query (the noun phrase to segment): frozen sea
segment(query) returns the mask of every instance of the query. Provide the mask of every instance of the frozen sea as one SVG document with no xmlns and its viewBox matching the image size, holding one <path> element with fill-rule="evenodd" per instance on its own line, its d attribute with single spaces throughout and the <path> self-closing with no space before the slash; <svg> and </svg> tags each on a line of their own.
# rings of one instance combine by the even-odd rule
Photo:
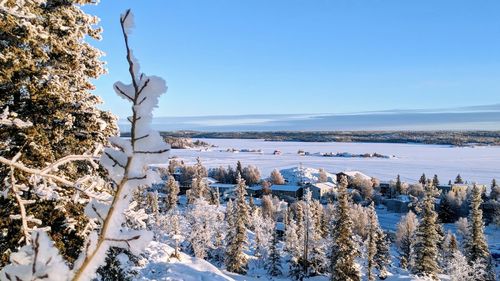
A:
<svg viewBox="0 0 500 281">
<path fill-rule="evenodd" d="M 266 177 L 275 168 L 282 169 L 297 166 L 301 163 L 304 167 L 323 168 L 329 172 L 336 173 L 342 171 L 356 170 L 384 181 L 394 179 L 398 173 L 405 182 L 416 182 L 422 173 L 430 176 L 437 174 L 442 184 L 455 177 L 459 172 L 466 181 L 487 184 L 494 178 L 500 179 L 500 147 L 496 146 L 470 147 L 457 147 L 442 145 L 403 144 L 373 143 L 306 142 L 274 142 L 255 139 L 201 139 L 210 144 L 217 146 L 206 151 L 197 149 L 174 149 L 170 155 L 179 157 L 188 163 L 194 163 L 198 156 L 206 167 L 211 167 L 233 165 L 239 160 L 245 165 L 256 165 L 261 171 L 262 176 Z M 374 158 L 348 158 L 324 157 L 317 155 L 301 156 L 297 154 L 298 150 L 303 150 L 311 154 L 331 152 L 346 152 L 354 154 L 373 153 L 396 156 L 390 159 Z M 262 153 L 243 152 L 235 153 L 225 151 L 229 148 L 242 149 L 261 149 Z M 273 155 L 274 150 L 280 150 L 282 155 Z"/>
</svg>

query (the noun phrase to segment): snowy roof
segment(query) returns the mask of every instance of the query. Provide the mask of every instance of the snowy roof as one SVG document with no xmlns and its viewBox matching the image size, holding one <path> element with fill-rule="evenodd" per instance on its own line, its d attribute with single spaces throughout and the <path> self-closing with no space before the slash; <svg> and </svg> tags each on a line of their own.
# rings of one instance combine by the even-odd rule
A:
<svg viewBox="0 0 500 281">
<path fill-rule="evenodd" d="M 291 184 L 295 184 L 301 182 L 317 182 L 319 179 L 319 169 L 312 168 L 308 167 L 302 167 L 302 169 L 299 167 L 292 167 L 290 168 L 283 169 L 279 171 L 285 179 Z M 331 173 L 326 172 L 327 177 L 329 182 L 336 183 L 336 175 Z"/>
<path fill-rule="evenodd" d="M 302 186 L 294 185 L 272 185 L 271 188 L 271 190 L 280 191 L 296 191 L 300 189 L 301 187 Z"/>
<path fill-rule="evenodd" d="M 262 186 L 258 185 L 255 185 L 251 186 L 247 186 L 247 189 L 255 191 L 261 190 L 262 188 Z"/>
<path fill-rule="evenodd" d="M 316 188 L 328 190 L 335 189 L 337 187 L 336 184 L 329 182 L 324 182 L 320 183 L 316 183 L 312 185 L 316 187 L 318 187 Z"/>
<path fill-rule="evenodd" d="M 217 183 L 219 182 L 215 179 L 211 177 L 205 177 L 204 179 L 208 184 L 212 184 Z"/>
<path fill-rule="evenodd" d="M 220 188 L 224 189 L 235 188 L 236 186 L 236 184 L 229 184 L 217 183 L 213 183 L 208 185 L 212 188 Z"/>
<path fill-rule="evenodd" d="M 342 171 L 344 172 L 340 172 L 348 176 L 353 178 L 357 175 L 361 176 L 363 179 L 367 180 L 371 180 L 372 178 L 361 172 L 357 171 Z"/>
</svg>

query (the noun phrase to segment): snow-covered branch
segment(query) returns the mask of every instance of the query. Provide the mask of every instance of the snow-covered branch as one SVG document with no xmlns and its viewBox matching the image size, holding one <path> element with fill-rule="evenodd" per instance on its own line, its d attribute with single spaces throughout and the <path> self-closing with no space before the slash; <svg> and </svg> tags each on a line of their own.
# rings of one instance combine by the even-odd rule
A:
<svg viewBox="0 0 500 281">
<path fill-rule="evenodd" d="M 159 96 L 167 91 L 166 83 L 162 78 L 154 76 L 146 76 L 140 72 L 138 63 L 129 46 L 129 34 L 134 24 L 132 13 L 128 10 L 119 18 L 125 42 L 127 58 L 131 80 L 131 84 L 115 83 L 114 87 L 116 94 L 132 103 L 132 115 L 128 119 L 131 123 L 131 139 L 123 139 L 116 137 L 110 139 L 111 147 L 105 148 L 100 161 L 101 165 L 107 169 L 109 176 L 116 184 L 116 192 L 111 203 L 93 199 L 86 208 L 86 213 L 100 221 L 102 226 L 100 232 L 91 234 L 86 249 L 75 264 L 75 274 L 72 280 L 89 280 L 95 277 L 96 270 L 104 261 L 106 253 L 110 246 L 127 248 L 134 253 L 139 253 L 152 238 L 152 234 L 144 230 L 133 230 L 124 228 L 125 213 L 129 207 L 132 198 L 132 194 L 140 185 L 149 185 L 160 180 L 157 174 L 147 169 L 149 164 L 166 162 L 171 147 L 166 144 L 157 131 L 151 130 L 152 112 L 157 105 Z"/>
</svg>

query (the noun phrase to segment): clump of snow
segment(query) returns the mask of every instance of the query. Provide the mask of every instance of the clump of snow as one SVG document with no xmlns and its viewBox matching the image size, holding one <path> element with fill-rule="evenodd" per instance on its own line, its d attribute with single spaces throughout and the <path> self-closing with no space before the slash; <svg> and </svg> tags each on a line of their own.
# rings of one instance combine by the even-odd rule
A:
<svg viewBox="0 0 500 281">
<path fill-rule="evenodd" d="M 188 281 L 200 281 L 204 280 L 219 281 L 235 280 L 225 274 L 212 264 L 202 259 L 194 258 L 181 252 L 180 260 L 170 257 L 174 251 L 174 249 L 167 245 L 162 243 L 153 241 L 149 245 L 144 252 L 143 259 L 138 262 L 142 265 L 135 269 L 139 272 L 137 280 L 157 280 Z"/>
</svg>

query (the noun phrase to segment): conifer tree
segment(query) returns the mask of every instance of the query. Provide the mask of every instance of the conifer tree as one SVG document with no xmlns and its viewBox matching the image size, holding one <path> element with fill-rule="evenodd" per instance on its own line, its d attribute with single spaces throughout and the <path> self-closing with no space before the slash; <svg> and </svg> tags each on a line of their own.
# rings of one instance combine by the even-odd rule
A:
<svg viewBox="0 0 500 281">
<path fill-rule="evenodd" d="M 460 174 L 458 174 L 455 179 L 454 183 L 457 184 L 463 184 L 464 182 Z"/>
<path fill-rule="evenodd" d="M 398 251 L 400 256 L 400 265 L 403 269 L 407 269 L 409 264 L 411 263 L 412 251 L 415 238 L 415 233 L 418 225 L 418 221 L 416 215 L 410 210 L 400 221 L 397 226 L 396 239 L 396 243 L 398 247 Z"/>
<path fill-rule="evenodd" d="M 313 276 L 321 274 L 326 270 L 327 265 L 325 247 L 325 243 L 323 243 L 321 233 L 321 220 L 316 218 L 314 205 L 315 205 L 310 189 L 306 189 L 304 196 L 304 238 L 303 242 L 304 246 L 302 261 L 303 263 L 305 276 Z"/>
<path fill-rule="evenodd" d="M 166 210 L 169 211 L 173 209 L 177 206 L 179 190 L 179 186 L 177 182 L 174 178 L 173 176 L 169 175 L 168 178 L 165 188 L 166 194 L 165 200 L 166 206 Z"/>
<path fill-rule="evenodd" d="M 247 272 L 247 259 L 244 252 L 247 248 L 248 241 L 246 236 L 248 221 L 248 207 L 245 199 L 246 189 L 245 181 L 242 179 L 239 173 L 237 177 L 236 199 L 232 221 L 230 227 L 231 237 L 227 240 L 225 265 L 228 271 L 243 274 Z"/>
<path fill-rule="evenodd" d="M 419 184 L 420 182 L 423 186 L 424 185 L 427 183 L 427 179 L 425 175 L 425 173 L 423 173 L 420 178 L 419 180 Z"/>
<path fill-rule="evenodd" d="M 454 258 L 454 254 L 459 250 L 458 247 L 458 243 L 455 234 L 454 234 L 449 231 L 446 236 L 444 244 L 443 251 L 442 255 L 444 263 L 443 264 L 443 268 L 448 268 L 450 263 L 453 259 Z"/>
<path fill-rule="evenodd" d="M 206 171 L 202 164 L 200 159 L 198 158 L 194 168 L 195 169 L 195 173 L 191 183 L 191 187 L 187 194 L 188 199 L 188 203 L 191 204 L 197 199 L 202 198 L 210 200 L 210 191 L 207 183 L 204 179 L 205 173 Z"/>
<path fill-rule="evenodd" d="M 96 143 L 107 144 L 107 139 L 116 133 L 116 120 L 112 114 L 98 109 L 97 105 L 102 103 L 101 99 L 90 92 L 94 89 L 91 80 L 105 73 L 104 64 L 100 59 L 103 53 L 88 43 L 87 38 L 101 40 L 101 28 L 95 27 L 99 19 L 84 12 L 81 6 L 95 4 L 92 0 L 51 1 L 47 3 L 36 1 L 23 1 L 16 11 L 5 9 L 0 10 L 0 42 L 1 63 L 0 80 L 2 95 L 0 95 L 0 108 L 9 107 L 10 111 L 15 112 L 21 120 L 29 121 L 33 124 L 28 129 L 15 126 L 0 128 L 0 137 L 2 146 L 8 143 L 8 147 L 0 147 L 0 155 L 10 159 L 20 151 L 22 155 L 20 161 L 29 166 L 41 168 L 47 163 L 71 154 L 82 154 L 88 150 L 93 149 Z M 74 176 L 81 176 L 94 170 L 88 163 L 80 163 L 75 167 L 67 167 L 66 174 Z M 1 174 L 5 175 L 3 166 Z"/>
<path fill-rule="evenodd" d="M 237 161 L 236 170 L 236 174 L 238 174 L 239 173 L 242 177 L 243 175 L 243 170 L 242 165 L 240 161 Z"/>
<path fill-rule="evenodd" d="M 432 184 L 436 187 L 438 187 L 440 183 L 438 178 L 437 174 L 435 174 L 432 180 Z"/>
<path fill-rule="evenodd" d="M 274 276 L 278 276 L 282 275 L 281 264 L 281 257 L 278 246 L 278 237 L 277 230 L 276 227 L 273 231 L 272 235 L 272 239 L 269 251 L 270 252 L 267 267 L 267 271 L 269 275 Z M 275 226 L 277 225 L 275 222 Z"/>
<path fill-rule="evenodd" d="M 331 281 L 360 280 L 360 273 L 355 260 L 359 253 L 353 238 L 352 225 L 352 221 L 349 215 L 349 196 L 347 190 L 347 181 L 344 176 L 340 182 L 338 194 L 338 201 L 336 206 L 335 219 L 332 236 L 331 271 Z"/>
<path fill-rule="evenodd" d="M 67 1 L 2 1 L 0 12 L 0 111 L 8 110 L 20 120 L 30 122 L 30 126 L 0 126 L 0 156 L 11 159 L 16 155 L 20 155 L 18 162 L 33 168 L 42 169 L 49 163 L 70 155 L 80 155 L 93 150 L 98 145 L 107 145 L 109 137 L 117 133 L 116 118 L 110 113 L 96 108 L 103 100 L 91 93 L 94 88 L 92 81 L 104 73 L 104 62 L 99 59 L 103 53 L 88 43 L 95 39 L 100 39 L 101 29 L 96 26 L 98 18 L 88 14 L 79 7 L 96 3 L 90 0 Z M 36 200 L 27 211 L 27 216 L 42 220 L 52 229 L 60 229 L 59 233 L 52 235 L 56 246 L 70 263 L 76 259 L 84 239 L 84 228 L 86 219 L 83 213 L 83 206 L 70 198 L 76 194 L 74 189 L 64 189 L 64 200 L 57 202 L 50 200 L 39 200 L 35 192 L 22 192 L 22 200 Z M 0 239 L 0 267 L 2 267 L 9 253 L 20 246 L 22 225 L 9 217 L 9 213 L 18 211 L 9 207 L 15 205 L 15 200 L 11 197 L 0 197 L 1 214 L 5 223 L 0 223 L 0 230 L 4 238 Z M 85 161 L 74 161 L 58 167 L 58 171 L 72 180 L 85 176 L 94 176 L 100 174 L 95 166 Z M 15 174 L 18 184 L 29 184 L 29 177 L 15 169 Z M 4 182 L 10 170 L 9 166 L 0 165 L 0 182 Z M 82 222 L 78 224 L 70 222 Z"/>
<path fill-rule="evenodd" d="M 301 240 L 299 240 L 297 224 L 293 218 L 289 218 L 289 223 L 286 228 L 285 235 L 285 244 L 284 251 L 288 254 L 289 258 L 290 277 L 291 277 L 295 280 L 300 280 L 302 275 L 301 266 L 299 262 L 301 258 L 302 252 L 302 247 Z"/>
<path fill-rule="evenodd" d="M 434 210 L 435 198 L 434 198 L 436 191 L 432 185 L 426 185 L 425 196 L 423 200 L 422 213 L 422 219 L 416 230 L 416 241 L 414 247 L 414 254 L 413 259 L 412 272 L 420 276 L 426 276 L 432 279 L 437 279 L 437 275 L 440 271 L 438 263 L 438 258 L 439 252 L 438 247 L 439 235 L 437 231 L 437 215 Z"/>
<path fill-rule="evenodd" d="M 390 264 L 391 260 L 390 251 L 390 241 L 384 231 L 380 227 L 377 233 L 378 242 L 377 245 L 377 251 L 375 255 L 375 267 L 378 272 L 378 277 L 383 280 L 387 278 L 388 274 L 388 270 L 387 268 Z"/>
<path fill-rule="evenodd" d="M 396 183 L 396 190 L 397 194 L 402 194 L 403 192 L 402 188 L 402 184 L 399 173 L 397 176 Z"/>
<path fill-rule="evenodd" d="M 377 250 L 377 233 L 378 223 L 376 220 L 376 214 L 372 203 L 370 206 L 368 216 L 369 214 L 369 220 L 367 228 L 368 236 L 366 242 L 366 249 L 367 271 L 367 277 L 369 281 L 375 280 L 375 276 L 373 272 L 375 260 L 374 260 Z"/>
<path fill-rule="evenodd" d="M 471 196 L 470 211 L 468 221 L 469 222 L 468 229 L 468 234 L 464 242 L 465 255 L 470 265 L 482 263 L 486 270 L 482 276 L 477 276 L 478 280 L 494 280 L 494 274 L 491 263 L 491 256 L 484 233 L 483 213 L 481 209 L 482 199 L 482 189 L 480 186 L 474 185 Z"/>
</svg>

